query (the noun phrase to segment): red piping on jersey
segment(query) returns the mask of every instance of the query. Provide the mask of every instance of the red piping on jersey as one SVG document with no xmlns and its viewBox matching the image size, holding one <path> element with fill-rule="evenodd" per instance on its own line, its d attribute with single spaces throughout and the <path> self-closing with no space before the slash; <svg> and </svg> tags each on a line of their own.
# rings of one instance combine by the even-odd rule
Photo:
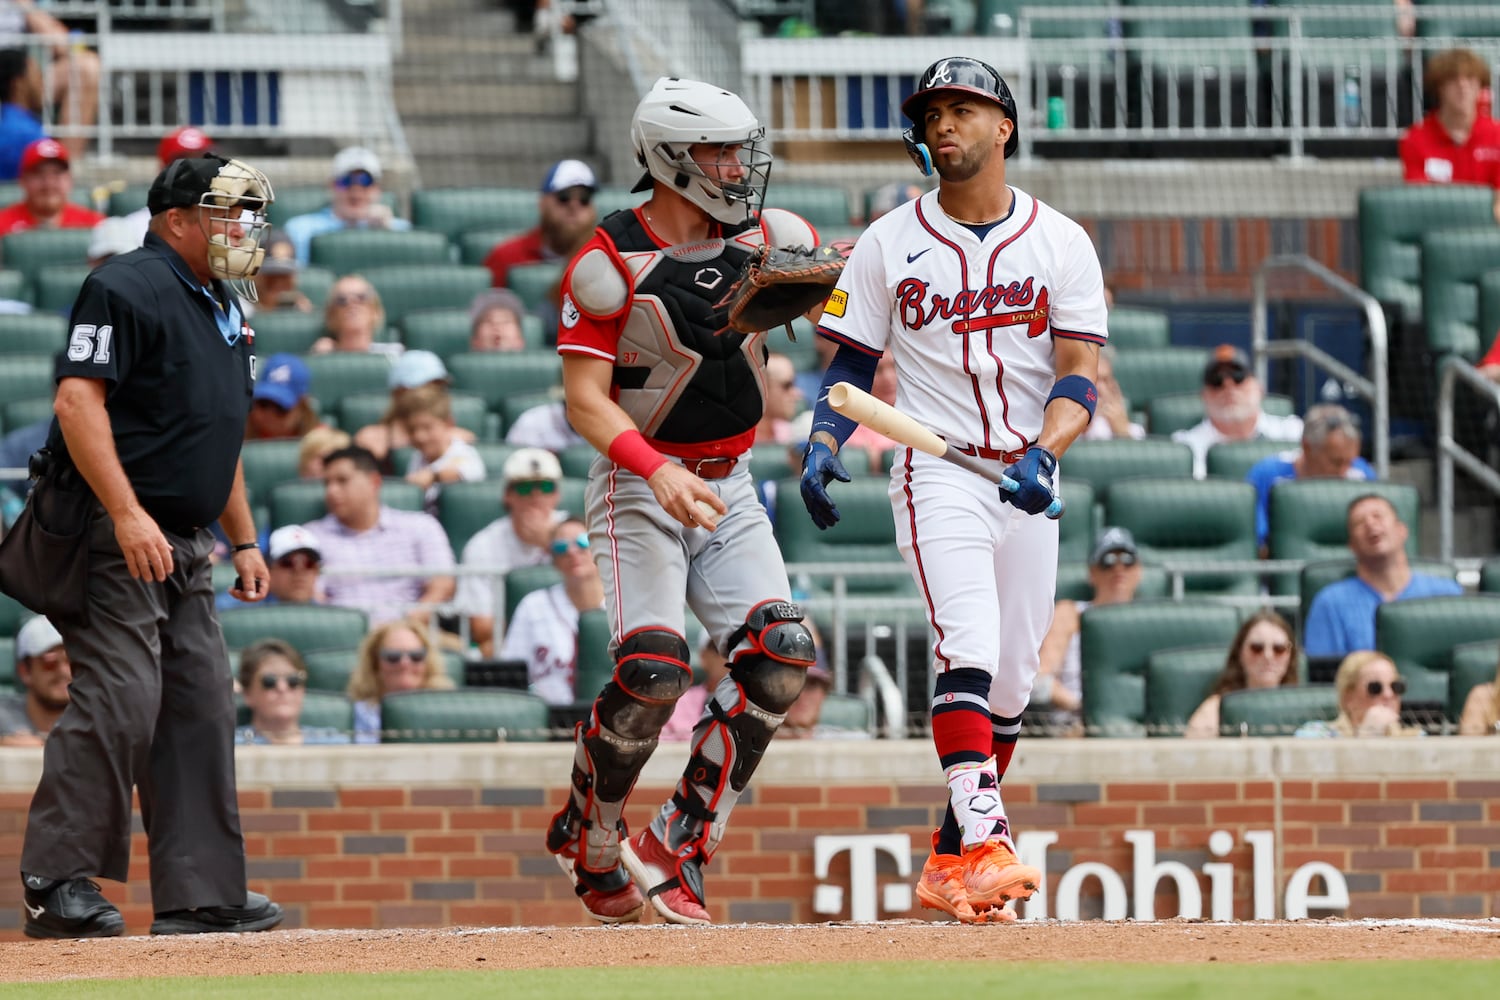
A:
<svg viewBox="0 0 1500 1000">
<path fill-rule="evenodd" d="M 841 345 L 848 346 L 872 357 L 879 358 L 883 353 L 845 335 L 820 324 L 816 330 L 817 334 L 832 340 Z"/>
<path fill-rule="evenodd" d="M 990 422 L 977 375 L 970 367 L 969 358 L 969 335 L 967 331 L 957 331 L 955 326 L 954 331 L 959 333 L 963 342 L 963 369 L 970 377 L 975 401 L 979 411 L 983 429 L 983 444 L 987 447 L 992 446 Z M 941 234 L 928 222 L 923 211 L 921 198 L 912 202 L 918 222 L 938 242 L 951 249 L 958 257 L 961 271 L 963 296 L 967 301 L 971 301 L 967 281 L 967 261 L 963 250 L 954 242 Z"/>
<path fill-rule="evenodd" d="M 1054 338 L 1078 340 L 1096 344 L 1103 345 L 1107 343 L 1107 337 L 1102 335 L 1088 332 L 1064 330 L 1053 328 L 1051 332 Z"/>
<path fill-rule="evenodd" d="M 1008 415 L 1008 401 L 1003 384 L 1005 364 L 995 352 L 992 332 L 986 328 L 986 351 L 997 362 L 996 387 L 1002 402 L 1001 420 L 1007 430 L 1016 437 L 1022 448 L 1026 447 L 1029 443 L 1026 435 L 1022 434 L 1009 424 Z M 991 286 L 995 284 L 994 274 L 998 258 L 1002 251 L 1027 231 L 1037 217 L 1039 202 L 1033 197 L 1030 213 L 1026 220 L 1016 232 L 1002 241 L 991 253 L 988 265 L 986 277 L 987 284 Z M 1045 287 L 1040 295 L 1046 297 Z"/>
<path fill-rule="evenodd" d="M 905 450 L 904 464 L 905 468 L 903 486 L 911 533 L 913 556 L 917 568 L 918 580 L 928 611 L 929 621 L 936 635 L 934 646 L 935 659 L 941 661 L 944 669 L 951 669 L 951 662 L 947 656 L 940 651 L 945 635 L 936 618 L 935 607 L 927 583 L 917 538 L 917 524 L 911 486 L 913 449 L 909 447 Z"/>
</svg>

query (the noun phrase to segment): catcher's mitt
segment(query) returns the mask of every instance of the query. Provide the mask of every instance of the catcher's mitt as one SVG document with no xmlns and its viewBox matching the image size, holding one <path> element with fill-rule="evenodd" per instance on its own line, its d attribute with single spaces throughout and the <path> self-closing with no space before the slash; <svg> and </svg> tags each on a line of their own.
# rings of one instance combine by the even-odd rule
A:
<svg viewBox="0 0 1500 1000">
<path fill-rule="evenodd" d="M 736 282 L 717 306 L 728 310 L 727 328 L 744 333 L 761 332 L 786 324 L 789 331 L 791 322 L 828 297 L 839 279 L 847 260 L 847 248 L 838 246 L 771 248 L 763 245 L 753 252 Z"/>
</svg>

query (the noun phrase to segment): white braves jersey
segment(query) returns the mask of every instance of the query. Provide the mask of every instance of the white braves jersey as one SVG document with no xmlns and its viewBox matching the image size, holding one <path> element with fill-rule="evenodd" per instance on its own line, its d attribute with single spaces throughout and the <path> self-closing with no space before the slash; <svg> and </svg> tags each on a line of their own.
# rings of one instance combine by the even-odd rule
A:
<svg viewBox="0 0 1500 1000">
<path fill-rule="evenodd" d="M 943 213 L 936 189 L 880 217 L 859 237 L 837 287 L 828 300 L 819 327 L 834 338 L 875 355 L 891 350 L 898 374 L 897 408 L 952 442 L 1009 452 L 1027 447 L 1041 432 L 1044 405 L 1056 380 L 1053 337 L 1066 337 L 1102 344 L 1108 339 L 1102 276 L 1094 246 L 1078 223 L 1014 187 L 1011 214 L 981 238 Z"/>
</svg>

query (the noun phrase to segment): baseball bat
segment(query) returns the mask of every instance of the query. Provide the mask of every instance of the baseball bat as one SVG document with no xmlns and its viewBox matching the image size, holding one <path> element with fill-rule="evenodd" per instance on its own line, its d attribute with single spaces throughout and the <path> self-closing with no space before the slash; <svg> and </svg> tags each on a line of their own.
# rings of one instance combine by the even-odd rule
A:
<svg viewBox="0 0 1500 1000">
<path fill-rule="evenodd" d="M 830 406 L 837 412 L 902 444 L 952 463 L 998 485 L 1003 491 L 1014 493 L 1020 487 L 992 463 L 960 452 L 949 443 L 911 417 L 847 382 L 838 382 L 829 388 L 827 396 Z M 1063 515 L 1066 507 L 1061 497 L 1055 497 L 1045 512 L 1046 517 L 1055 520 Z"/>
</svg>

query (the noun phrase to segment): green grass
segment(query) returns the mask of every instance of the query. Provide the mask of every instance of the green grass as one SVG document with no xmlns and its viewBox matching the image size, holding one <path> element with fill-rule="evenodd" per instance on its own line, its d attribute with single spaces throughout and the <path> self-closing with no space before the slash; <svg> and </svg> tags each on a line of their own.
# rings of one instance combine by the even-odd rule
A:
<svg viewBox="0 0 1500 1000">
<path fill-rule="evenodd" d="M 0 986 L 0 997 L 24 996 L 32 1000 L 169 1000 L 173 998 L 283 1000 L 385 1000 L 432 997 L 442 1000 L 550 1000 L 557 997 L 599 997 L 611 1000 L 660 1000 L 664 997 L 704 995 L 717 1000 L 806 1000 L 932 996 L 1001 997 L 1021 991 L 1031 996 L 1128 1000 L 1311 1000 L 1346 997 L 1358 992 L 1372 996 L 1427 995 L 1430 990 L 1450 997 L 1490 996 L 1500 975 L 1500 961 L 1403 961 L 1264 965 L 1199 964 L 1170 966 L 1016 963 L 996 960 L 958 966 L 935 962 L 724 967 L 719 969 L 651 968 L 402 973 L 74 981 Z"/>
</svg>

